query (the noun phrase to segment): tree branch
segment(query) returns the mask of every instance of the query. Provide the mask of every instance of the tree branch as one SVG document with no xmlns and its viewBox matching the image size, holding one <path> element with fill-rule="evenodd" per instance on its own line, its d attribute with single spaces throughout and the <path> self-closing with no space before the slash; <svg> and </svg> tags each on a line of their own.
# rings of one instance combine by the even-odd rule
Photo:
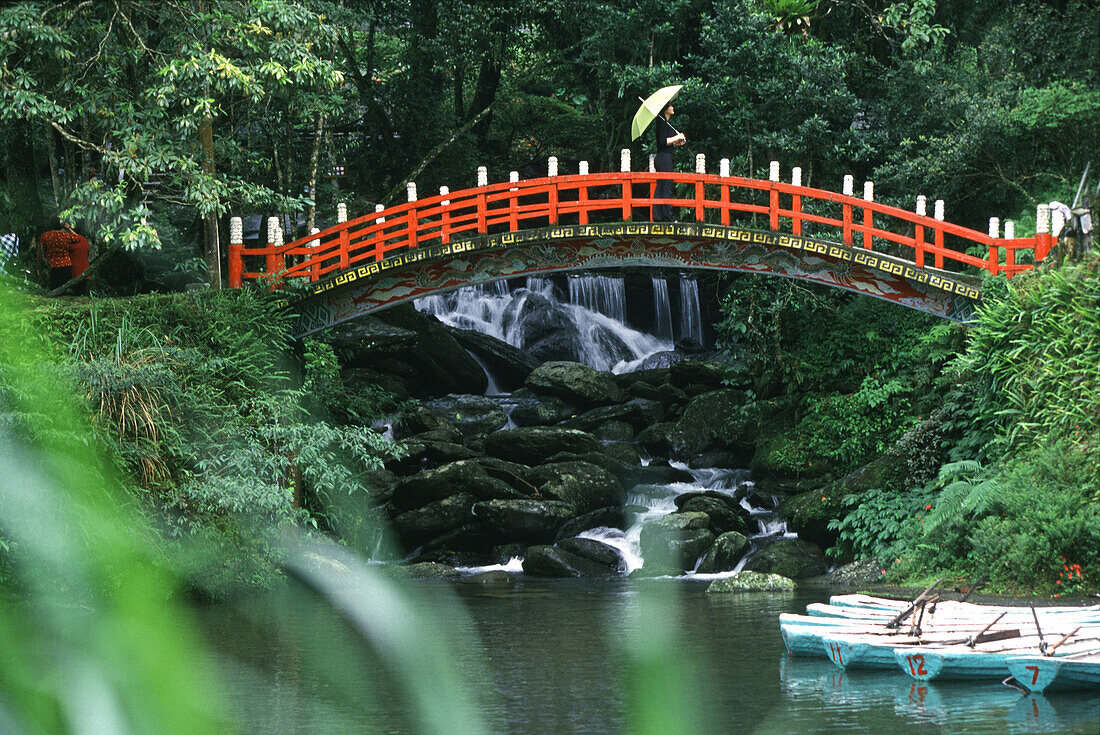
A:
<svg viewBox="0 0 1100 735">
<path fill-rule="evenodd" d="M 383 198 L 382 203 L 385 204 L 392 200 L 401 190 L 405 189 L 407 183 L 414 180 L 439 154 L 472 128 L 489 113 L 493 105 L 492 102 L 452 134 L 450 138 L 436 146 L 411 172 L 408 176 L 403 179 Z"/>
</svg>

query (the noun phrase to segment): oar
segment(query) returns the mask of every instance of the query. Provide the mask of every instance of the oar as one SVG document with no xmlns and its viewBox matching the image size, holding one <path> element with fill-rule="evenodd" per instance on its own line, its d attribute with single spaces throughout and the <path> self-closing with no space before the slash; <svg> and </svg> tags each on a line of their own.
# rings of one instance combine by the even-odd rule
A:
<svg viewBox="0 0 1100 735">
<path fill-rule="evenodd" d="M 1047 651 L 1047 644 L 1044 638 L 1033 603 L 1029 603 L 1034 620 L 1040 642 L 1039 645 L 1040 652 L 1045 655 Z"/>
<path fill-rule="evenodd" d="M 886 628 L 897 628 L 903 620 L 911 614 L 916 608 L 919 603 L 934 589 L 945 579 L 941 577 L 929 587 L 919 594 L 909 606 L 886 624 Z"/>
<path fill-rule="evenodd" d="M 977 634 L 966 641 L 966 645 L 972 649 L 980 640 L 985 633 L 1007 614 L 1007 610 L 998 616 Z"/>
<path fill-rule="evenodd" d="M 978 581 L 969 589 L 961 599 L 960 602 L 966 602 L 973 593 L 986 581 L 988 574 L 982 574 Z"/>
<path fill-rule="evenodd" d="M 1067 634 L 1060 640 L 1048 649 L 1045 653 L 1045 655 L 1052 656 L 1057 648 L 1078 632 L 1082 628 L 1079 626 L 1071 632 Z"/>
</svg>

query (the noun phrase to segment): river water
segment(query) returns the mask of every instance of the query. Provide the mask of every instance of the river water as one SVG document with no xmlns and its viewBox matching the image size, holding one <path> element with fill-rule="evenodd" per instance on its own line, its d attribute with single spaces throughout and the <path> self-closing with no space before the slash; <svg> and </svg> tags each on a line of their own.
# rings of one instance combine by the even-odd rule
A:
<svg viewBox="0 0 1100 735">
<path fill-rule="evenodd" d="M 505 583 L 421 581 L 408 583 L 421 601 L 422 611 L 443 624 L 456 648 L 452 658 L 491 733 L 626 733 L 632 712 L 654 705 L 629 700 L 630 653 L 642 641 L 675 639 L 666 669 L 648 673 L 659 678 L 670 673 L 685 677 L 681 706 L 696 722 L 672 726 L 667 732 L 728 733 L 1017 733 L 1096 733 L 1100 723 L 1100 703 L 1089 694 L 1026 695 L 998 683 L 916 683 L 901 672 L 843 672 L 824 659 L 788 659 L 778 630 L 778 613 L 802 611 L 807 603 L 827 601 L 827 590 L 706 595 L 706 583 L 677 580 L 533 580 L 517 575 Z M 423 733 L 410 718 L 409 694 L 389 675 L 387 659 L 353 643 L 325 606 L 290 585 L 263 598 L 205 609 L 201 621 L 226 677 L 222 694 L 243 733 Z M 660 620 L 638 614 L 646 595 L 659 598 Z"/>
<path fill-rule="evenodd" d="M 998 683 L 916 683 L 901 672 L 842 672 L 826 659 L 789 659 L 785 652 L 777 623 L 781 612 L 803 612 L 807 603 L 828 601 L 829 590 L 811 588 L 788 593 L 706 594 L 707 575 L 652 579 L 549 580 L 523 577 L 518 559 L 492 573 L 468 574 L 460 581 L 410 580 L 397 589 L 369 589 L 357 612 L 385 627 L 414 626 L 404 645 L 384 635 L 368 645 L 328 603 L 292 581 L 264 596 L 204 608 L 199 615 L 224 683 L 220 693 L 240 732 L 258 735 L 451 732 L 447 727 L 430 730 L 414 716 L 420 706 L 460 710 L 419 666 L 438 654 L 453 669 L 483 722 L 455 722 L 453 731 L 528 734 L 559 733 L 822 733 L 1100 733 L 1100 703 L 1091 695 L 1027 695 Z M 582 275 L 568 279 L 565 290 L 544 279 L 467 289 L 419 302 L 417 307 L 455 326 L 483 331 L 520 348 L 563 352 L 554 359 L 578 359 L 603 370 L 630 371 L 681 339 L 704 342 L 696 282 L 680 279 L 678 309 L 670 309 L 668 281 L 660 276 L 652 281 L 651 334 L 626 325 L 629 310 L 622 278 Z M 755 495 L 746 470 L 720 468 L 689 471 L 694 482 L 634 488 L 628 501 L 647 509 L 633 529 L 597 528 L 581 534 L 617 548 L 630 571 L 644 565 L 638 542 L 641 522 L 671 512 L 678 493 L 705 489 L 733 496 L 758 521 L 759 531 L 751 540 L 753 550 L 790 534 L 774 513 L 775 500 Z M 570 340 L 546 340 L 547 324 L 572 323 Z M 417 601 L 404 608 L 415 624 L 394 615 L 406 598 Z"/>
</svg>

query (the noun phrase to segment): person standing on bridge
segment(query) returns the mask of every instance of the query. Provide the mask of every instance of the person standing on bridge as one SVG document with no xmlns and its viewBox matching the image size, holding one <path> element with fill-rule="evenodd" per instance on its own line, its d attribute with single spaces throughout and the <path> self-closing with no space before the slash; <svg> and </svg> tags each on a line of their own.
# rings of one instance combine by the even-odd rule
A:
<svg viewBox="0 0 1100 735">
<path fill-rule="evenodd" d="M 670 101 L 657 117 L 655 125 L 656 145 L 655 167 L 657 172 L 674 172 L 673 149 L 686 144 L 686 136 L 674 128 L 669 121 L 674 112 L 674 108 Z M 668 222 L 675 221 L 676 216 L 672 204 L 658 204 L 654 206 L 653 221 L 658 222 Z M 666 179 L 657 180 L 655 191 L 655 198 L 670 198 L 673 193 L 673 181 Z"/>
</svg>

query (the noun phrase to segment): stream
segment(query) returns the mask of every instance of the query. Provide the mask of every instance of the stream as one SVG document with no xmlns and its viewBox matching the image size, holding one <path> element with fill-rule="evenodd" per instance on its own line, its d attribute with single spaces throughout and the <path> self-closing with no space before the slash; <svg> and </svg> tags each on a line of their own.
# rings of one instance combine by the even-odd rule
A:
<svg viewBox="0 0 1100 735">
<path fill-rule="evenodd" d="M 454 661 L 485 720 L 488 733 L 626 733 L 631 710 L 626 683 L 626 642 L 654 637 L 653 622 L 636 614 L 643 595 L 661 595 L 666 625 L 678 636 L 668 670 L 685 677 L 686 710 L 696 721 L 696 733 L 880 733 L 926 735 L 933 733 L 1095 733 L 1100 711 L 1096 698 L 1078 693 L 1027 695 L 998 683 L 918 683 L 899 672 L 841 671 L 826 659 L 788 659 L 779 634 L 777 615 L 828 600 L 826 590 L 707 596 L 704 583 L 687 580 L 541 580 L 515 575 L 511 584 L 426 581 L 409 583 L 428 613 L 447 622 L 456 651 Z M 424 731 L 411 719 L 409 698 L 380 657 L 350 650 L 346 638 L 333 631 L 330 610 L 279 589 L 264 599 L 205 609 L 202 622 L 226 679 L 221 693 L 242 732 L 258 735 L 361 733 L 413 734 Z M 468 621 L 455 625 L 455 602 L 468 614 Z M 338 675 L 325 667 L 338 661 Z"/>
</svg>

